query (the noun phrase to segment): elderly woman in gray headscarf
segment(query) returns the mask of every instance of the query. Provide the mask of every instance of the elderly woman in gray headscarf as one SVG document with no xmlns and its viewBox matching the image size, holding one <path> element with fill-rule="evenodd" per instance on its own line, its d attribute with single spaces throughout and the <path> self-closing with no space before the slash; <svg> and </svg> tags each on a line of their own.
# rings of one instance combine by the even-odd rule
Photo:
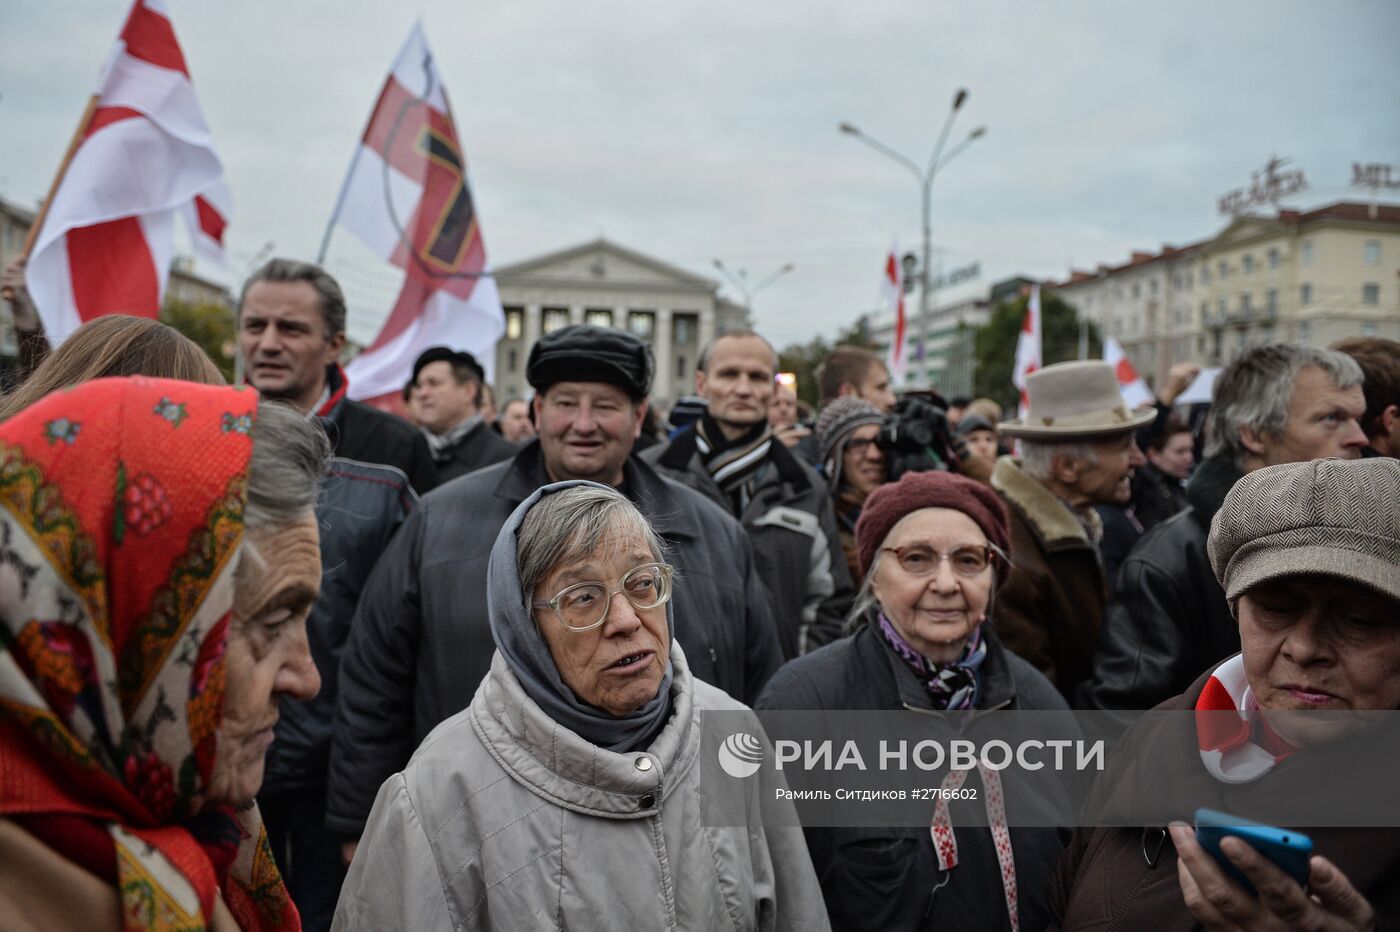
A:
<svg viewBox="0 0 1400 932">
<path fill-rule="evenodd" d="M 519 506 L 501 531 L 490 558 L 488 601 L 497 654 L 469 707 L 433 730 L 407 767 L 382 785 L 341 896 L 334 925 L 341 929 L 826 929 L 829 923 L 800 829 L 747 825 L 716 827 L 705 824 L 700 787 L 701 711 L 745 711 L 745 707 L 691 675 L 681 648 L 672 638 L 671 575 L 658 537 L 630 501 L 610 488 L 583 481 L 546 485 Z"/>
</svg>

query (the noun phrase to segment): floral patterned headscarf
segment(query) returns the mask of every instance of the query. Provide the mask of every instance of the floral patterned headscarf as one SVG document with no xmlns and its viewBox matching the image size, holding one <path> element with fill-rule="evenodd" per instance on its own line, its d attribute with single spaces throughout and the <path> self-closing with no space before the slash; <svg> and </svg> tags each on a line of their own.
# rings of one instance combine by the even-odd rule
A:
<svg viewBox="0 0 1400 932">
<path fill-rule="evenodd" d="M 300 920 L 274 864 L 255 806 L 240 813 L 205 799 L 214 764 L 225 689 L 225 652 L 240 545 L 257 396 L 255 391 L 157 379 L 100 379 L 48 396 L 0 426 L 0 815 L 12 819 L 50 846 L 117 885 L 126 929 L 196 929 L 209 926 L 219 891 L 240 926 L 255 929 L 300 929 Z"/>
</svg>

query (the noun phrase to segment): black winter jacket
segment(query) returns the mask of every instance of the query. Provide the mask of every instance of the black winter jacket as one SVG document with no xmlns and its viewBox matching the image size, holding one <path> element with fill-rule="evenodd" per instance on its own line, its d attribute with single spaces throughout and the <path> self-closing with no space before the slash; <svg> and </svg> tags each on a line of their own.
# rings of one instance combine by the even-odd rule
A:
<svg viewBox="0 0 1400 932">
<path fill-rule="evenodd" d="M 466 707 L 488 670 L 496 648 L 487 623 L 486 566 L 499 531 L 518 504 L 548 480 L 537 439 L 512 458 L 455 480 L 422 499 L 375 568 L 365 588 L 343 662 L 328 786 L 328 828 L 359 836 L 382 781 L 405 766 L 418 743 L 439 723 Z M 750 703 L 782 661 L 776 631 L 742 526 L 697 493 L 659 475 L 635 456 L 625 464 L 623 489 L 671 549 L 667 559 L 677 568 L 673 598 L 674 632 L 695 675 L 741 700 Z"/>
<path fill-rule="evenodd" d="M 911 827 L 807 828 L 805 834 L 835 932 L 869 930 L 1010 929 L 1010 925 L 992 833 L 965 816 L 960 828 L 959 805 L 984 806 L 979 802 L 955 803 L 949 808 L 959 855 L 958 865 L 942 877 L 938 868 L 928 823 Z M 931 709 L 926 691 L 880 637 L 873 624 L 864 624 L 852 635 L 786 664 L 771 680 L 754 709 L 851 710 Z M 1067 704 L 1053 684 L 1031 665 L 1005 648 L 990 625 L 981 627 L 988 646 L 977 709 L 1067 711 Z M 1044 894 L 1069 833 L 1053 829 L 1011 828 L 1017 879 L 1020 930 L 1041 930 L 1049 920 Z"/>
<path fill-rule="evenodd" d="M 790 659 L 840 637 L 855 593 L 844 557 L 829 494 L 819 476 L 776 439 L 771 446 L 767 462 L 754 479 L 754 492 L 740 519 L 753 547 L 755 565 L 767 591 L 784 657 Z M 666 445 L 649 451 L 642 456 L 664 475 L 697 490 L 727 512 L 732 506 L 704 466 L 695 444 L 696 428 L 692 425 Z"/>
<path fill-rule="evenodd" d="M 308 645 L 321 677 L 321 691 L 311 701 L 282 700 L 273 745 L 268 750 L 262 794 L 325 786 L 342 654 L 365 581 L 396 531 L 413 508 L 417 497 L 403 473 L 395 468 L 334 457 L 321 483 L 315 511 L 320 537 L 322 574 L 320 595 L 307 620 Z"/>
<path fill-rule="evenodd" d="M 337 456 L 364 463 L 377 463 L 395 467 L 407 476 L 415 492 L 421 495 L 433 489 L 439 482 L 426 441 L 417 428 L 401 418 L 346 398 L 348 382 L 339 366 L 334 364 L 326 371 L 331 397 L 317 413 Z"/>
<path fill-rule="evenodd" d="M 473 429 L 457 443 L 447 449 L 447 459 L 434 459 L 438 482 L 443 483 L 489 465 L 510 459 L 517 453 L 519 448 L 491 429 L 489 425 L 483 422 Z"/>
<path fill-rule="evenodd" d="M 1207 540 L 1212 519 L 1241 473 L 1231 460 L 1216 457 L 1204 460 L 1186 488 L 1191 507 L 1144 533 L 1125 561 L 1099 637 L 1092 676 L 1076 693 L 1076 708 L 1114 710 L 1147 710 L 1183 692 L 1207 669 L 1240 650 L 1239 630 L 1209 562 Z"/>
</svg>

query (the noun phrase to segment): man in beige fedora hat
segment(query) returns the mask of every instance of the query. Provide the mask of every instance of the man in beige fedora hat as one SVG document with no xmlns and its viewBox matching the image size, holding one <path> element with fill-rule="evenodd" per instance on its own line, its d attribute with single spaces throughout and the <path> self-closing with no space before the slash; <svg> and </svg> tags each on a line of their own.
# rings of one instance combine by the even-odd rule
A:
<svg viewBox="0 0 1400 932">
<path fill-rule="evenodd" d="M 1125 502 L 1130 498 L 1132 470 L 1146 462 L 1134 441 L 1134 431 L 1155 418 L 1155 411 L 1132 412 L 1123 402 L 1113 368 L 1102 360 L 1059 363 L 1032 373 L 1027 380 L 1028 409 L 1024 417 L 999 424 L 1000 435 L 1021 441 L 1021 458 L 1000 457 L 990 482 L 1010 508 L 1013 569 L 1006 585 L 1000 592 L 995 624 L 1006 645 L 1046 674 L 1067 698 L 1089 674 L 1107 593 L 1097 546 L 1102 527 L 1092 505 Z"/>
<path fill-rule="evenodd" d="M 1289 344 L 1268 344 L 1241 352 L 1221 373 L 1215 383 L 1204 458 L 1185 488 L 1189 508 L 1147 531 L 1124 560 L 1099 640 L 1092 675 L 1071 703 L 1080 708 L 1137 710 L 1150 708 L 1182 692 L 1209 666 L 1240 650 L 1239 632 L 1209 561 L 1206 542 L 1212 521 L 1231 489 L 1242 477 L 1271 465 L 1331 458 L 1358 459 L 1367 439 L 1359 423 L 1366 409 L 1362 368 L 1346 354 Z"/>
</svg>

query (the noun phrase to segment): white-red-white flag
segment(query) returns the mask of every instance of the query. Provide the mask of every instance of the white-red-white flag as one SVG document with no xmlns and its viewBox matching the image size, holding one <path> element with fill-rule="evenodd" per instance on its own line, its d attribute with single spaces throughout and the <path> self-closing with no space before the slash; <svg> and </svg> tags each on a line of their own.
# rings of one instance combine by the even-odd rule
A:
<svg viewBox="0 0 1400 932">
<path fill-rule="evenodd" d="M 1018 405 L 1018 417 L 1025 418 L 1027 406 L 1026 379 L 1029 374 L 1042 367 L 1042 331 L 1040 289 L 1038 283 L 1032 286 L 1022 327 L 1017 339 L 1013 377 L 1013 383 L 1020 393 Z"/>
<path fill-rule="evenodd" d="M 97 105 L 51 203 L 26 267 L 26 283 L 52 344 L 56 346 L 83 322 L 109 313 L 157 317 L 171 261 L 176 214 L 185 218 L 199 253 L 222 261 L 223 234 L 232 212 L 220 165 L 164 0 L 136 0 L 99 80 Z"/>
<path fill-rule="evenodd" d="M 1107 336 L 1103 344 L 1104 361 L 1114 367 L 1122 398 L 1129 409 L 1153 405 L 1155 401 L 1155 396 L 1139 376 L 1131 362 L 1116 339 Z"/>
<path fill-rule="evenodd" d="M 907 326 L 902 272 L 897 246 L 891 249 L 886 261 L 881 286 L 882 299 L 895 316 L 893 338 L 887 355 L 887 365 L 892 386 L 902 385 L 905 381 L 907 365 L 906 332 Z"/>
<path fill-rule="evenodd" d="M 491 378 L 495 345 L 505 329 L 504 315 L 494 279 L 490 277 L 482 233 L 467 178 L 466 164 L 444 88 L 420 23 L 415 23 L 379 96 L 345 181 L 335 221 L 406 274 L 396 303 L 372 343 L 347 366 L 350 398 L 371 401 L 397 399 L 418 355 L 429 346 L 443 345 L 472 352 Z"/>
</svg>

